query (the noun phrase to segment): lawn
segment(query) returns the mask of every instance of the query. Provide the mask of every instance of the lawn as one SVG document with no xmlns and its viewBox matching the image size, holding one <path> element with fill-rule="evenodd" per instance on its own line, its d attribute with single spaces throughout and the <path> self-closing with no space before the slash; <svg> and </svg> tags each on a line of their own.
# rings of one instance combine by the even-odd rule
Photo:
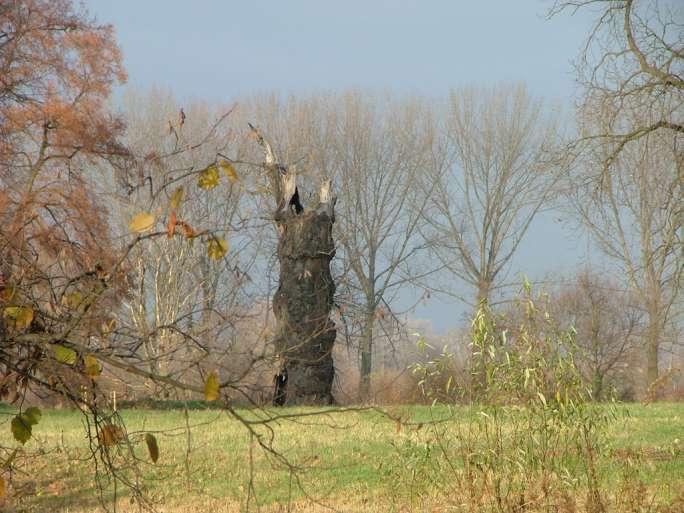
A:
<svg viewBox="0 0 684 513">
<path fill-rule="evenodd" d="M 291 504 L 290 511 L 325 511 L 326 504 L 343 511 L 408 511 L 413 504 L 415 511 L 433 511 L 418 508 L 402 476 L 421 479 L 406 456 L 406 446 L 417 448 L 421 458 L 430 458 L 429 446 L 438 432 L 443 437 L 468 424 L 469 415 L 476 415 L 478 411 L 457 408 L 413 406 L 389 408 L 390 416 L 375 410 L 338 412 L 334 410 L 282 409 L 277 414 L 321 413 L 317 415 L 284 418 L 272 424 L 272 432 L 259 427 L 276 451 L 298 469 L 288 468 L 283 460 L 261 449 L 243 425 L 225 412 L 215 410 L 185 411 L 127 410 L 120 412 L 139 460 L 140 477 L 146 492 L 165 512 L 210 511 L 217 513 L 246 510 L 248 496 L 250 511 L 261 505 L 263 511 L 289 511 L 282 505 Z M 99 511 L 99 495 L 82 416 L 79 412 L 70 410 L 47 410 L 34 428 L 33 437 L 24 447 L 27 452 L 39 452 L 21 464 L 26 472 L 14 476 L 14 487 L 28 496 L 19 503 L 18 511 L 39 512 L 82 512 Z M 630 468 L 656 503 L 672 501 L 684 488 L 684 403 L 660 403 L 646 406 L 633 404 L 620 406 L 618 419 L 607 428 L 607 454 L 600 464 L 601 477 L 610 483 Z M 143 438 L 143 432 L 154 432 L 159 444 L 160 456 L 156 465 L 150 461 Z M 0 439 L 0 446 L 16 446 L 5 422 Z M 120 471 L 130 479 L 136 479 L 136 472 L 126 466 Z M 113 489 L 105 484 L 104 498 L 111 497 Z M 246 418 L 255 419 L 256 412 L 240 411 Z M 127 491 L 119 486 L 118 495 L 126 497 Z M 437 421 L 435 425 L 421 423 Z"/>
</svg>

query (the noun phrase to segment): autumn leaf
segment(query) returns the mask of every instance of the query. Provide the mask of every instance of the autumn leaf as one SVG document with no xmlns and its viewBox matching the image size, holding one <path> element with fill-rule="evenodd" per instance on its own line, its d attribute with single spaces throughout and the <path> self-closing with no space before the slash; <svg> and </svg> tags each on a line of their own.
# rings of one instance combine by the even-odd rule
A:
<svg viewBox="0 0 684 513">
<path fill-rule="evenodd" d="M 10 426 L 12 431 L 12 435 L 16 441 L 23 445 L 31 438 L 32 428 L 33 424 L 31 423 L 31 419 L 27 418 L 24 414 L 18 414 L 20 415 L 15 415 Z"/>
<path fill-rule="evenodd" d="M 184 196 L 184 190 L 182 186 L 176 188 L 174 192 L 171 196 L 169 202 L 169 206 L 171 210 L 177 210 L 183 200 Z"/>
<path fill-rule="evenodd" d="M 209 242 L 207 246 L 207 253 L 209 257 L 214 260 L 219 260 L 227 253 L 228 249 L 228 242 L 224 239 L 213 238 Z"/>
<path fill-rule="evenodd" d="M 215 188 L 219 183 L 219 173 L 217 168 L 215 165 L 211 165 L 201 172 L 199 176 L 198 182 L 198 186 L 203 189 L 208 190 Z"/>
<path fill-rule="evenodd" d="M 1 297 L 3 301 L 7 302 L 11 302 L 16 294 L 16 288 L 11 285 L 7 285 L 2 291 Z"/>
<path fill-rule="evenodd" d="M 222 160 L 219 165 L 224 173 L 232 183 L 236 182 L 239 178 L 237 172 L 232 164 L 228 161 Z"/>
<path fill-rule="evenodd" d="M 121 427 L 108 423 L 103 426 L 100 430 L 98 434 L 98 438 L 100 442 L 103 446 L 108 447 L 112 446 L 124 439 L 124 433 Z"/>
<path fill-rule="evenodd" d="M 152 229 L 155 223 L 155 216 L 151 214 L 146 212 L 142 212 L 134 216 L 129 225 L 129 229 L 133 232 L 140 233 L 148 231 Z"/>
<path fill-rule="evenodd" d="M 34 312 L 30 307 L 12 306 L 5 307 L 3 313 L 4 317 L 10 321 L 14 329 L 21 331 L 29 327 L 34 319 Z"/>
<path fill-rule="evenodd" d="M 100 328 L 100 333 L 101 331 L 102 335 L 107 335 L 111 333 L 116 329 L 117 325 L 116 319 L 113 318 L 108 320 L 103 321 Z"/>
<path fill-rule="evenodd" d="M 65 294 L 62 298 L 62 304 L 70 309 L 76 309 L 82 304 L 83 300 L 83 295 L 79 292 L 71 292 L 73 293 Z"/>
<path fill-rule="evenodd" d="M 145 440 L 151 460 L 155 463 L 158 461 L 159 455 L 159 449 L 157 441 L 153 434 L 147 433 L 145 436 Z"/>
<path fill-rule="evenodd" d="M 213 371 L 207 376 L 204 388 L 204 395 L 206 401 L 215 401 L 219 396 L 219 384 L 217 372 Z"/>
<path fill-rule="evenodd" d="M 191 239 L 197 236 L 197 234 L 195 231 L 188 223 L 184 222 L 180 222 L 179 224 L 183 233 L 186 238 Z"/>
<path fill-rule="evenodd" d="M 36 407 L 29 407 L 24 411 L 23 415 L 29 424 L 32 426 L 37 424 L 42 416 L 42 413 L 40 409 Z"/>
<path fill-rule="evenodd" d="M 6 488 L 6 484 L 4 479 L 1 475 L 0 478 L 0 504 L 2 504 L 2 502 L 5 498 L 7 494 Z"/>
<path fill-rule="evenodd" d="M 55 360 L 61 363 L 69 365 L 75 365 L 77 358 L 77 353 L 72 349 L 59 344 L 52 345 Z"/>
<path fill-rule="evenodd" d="M 97 377 L 101 374 L 102 370 L 102 366 L 101 365 L 95 356 L 89 354 L 84 357 L 84 368 L 86 375 L 93 379 Z"/>
<path fill-rule="evenodd" d="M 169 217 L 167 229 L 167 234 L 168 238 L 172 238 L 174 236 L 175 232 L 176 226 L 178 223 L 177 217 L 175 211 L 172 211 Z"/>
</svg>

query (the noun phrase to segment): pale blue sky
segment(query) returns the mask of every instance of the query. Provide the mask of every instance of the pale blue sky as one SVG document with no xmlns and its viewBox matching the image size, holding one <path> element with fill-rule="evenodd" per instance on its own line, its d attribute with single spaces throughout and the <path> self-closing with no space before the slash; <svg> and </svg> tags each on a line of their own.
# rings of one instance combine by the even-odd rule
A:
<svg viewBox="0 0 684 513">
<path fill-rule="evenodd" d="M 137 88 L 166 87 L 182 98 L 203 98 L 228 102 L 238 95 L 277 90 L 287 92 L 328 90 L 355 87 L 404 92 L 409 91 L 436 97 L 452 87 L 467 84 L 490 84 L 503 81 L 525 81 L 533 92 L 571 110 L 575 89 L 571 60 L 577 56 L 591 24 L 587 14 L 544 19 L 551 2 L 538 0 L 347 0 L 343 1 L 287 0 L 236 1 L 202 0 L 86 0 L 85 5 L 100 21 L 114 24 L 129 76 L 129 85 Z M 512 278 L 519 272 L 540 279 L 547 273 L 570 271 L 583 260 L 587 248 L 586 240 L 576 240 L 558 221 L 558 215 L 543 215 L 532 227 L 514 262 Z M 463 306 L 434 301 L 416 311 L 416 316 L 430 319 L 439 331 L 460 324 Z"/>
</svg>

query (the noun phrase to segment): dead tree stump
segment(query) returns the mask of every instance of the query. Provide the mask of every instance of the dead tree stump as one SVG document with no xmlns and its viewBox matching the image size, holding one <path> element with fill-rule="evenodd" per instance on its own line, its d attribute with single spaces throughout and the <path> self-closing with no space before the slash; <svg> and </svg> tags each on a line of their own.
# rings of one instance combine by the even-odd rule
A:
<svg viewBox="0 0 684 513">
<path fill-rule="evenodd" d="M 330 264 L 335 252 L 333 233 L 335 197 L 330 193 L 330 181 L 325 179 L 320 188 L 318 202 L 307 209 L 300 203 L 295 171 L 279 164 L 270 146 L 257 129 L 252 127 L 255 137 L 266 153 L 265 166 L 268 171 L 277 207 L 274 218 L 279 234 L 277 254 L 280 266 L 279 285 L 273 299 L 273 311 L 276 319 L 275 348 L 280 360 L 280 369 L 274 380 L 274 405 L 316 404 L 329 404 L 333 403 L 332 388 L 334 373 L 332 351 L 336 336 L 335 324 L 330 318 L 335 287 L 330 270 Z"/>
</svg>

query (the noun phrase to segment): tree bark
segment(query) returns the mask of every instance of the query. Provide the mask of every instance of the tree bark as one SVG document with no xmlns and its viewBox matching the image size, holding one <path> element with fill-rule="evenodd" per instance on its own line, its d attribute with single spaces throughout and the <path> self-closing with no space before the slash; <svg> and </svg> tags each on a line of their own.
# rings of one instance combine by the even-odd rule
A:
<svg viewBox="0 0 684 513">
<path fill-rule="evenodd" d="M 276 319 L 275 348 L 280 361 L 280 369 L 274 380 L 274 405 L 333 404 L 332 386 L 334 375 L 332 351 L 336 336 L 335 323 L 330 319 L 335 288 L 329 266 L 335 253 L 333 234 L 335 196 L 330 193 L 330 180 L 325 180 L 320 187 L 318 204 L 306 209 L 300 204 L 294 169 L 289 169 L 279 164 L 270 146 L 257 129 L 251 127 L 264 151 L 277 209 L 274 217 L 279 234 L 277 254 L 280 266 L 279 285 L 273 299 L 273 311 Z"/>
</svg>

